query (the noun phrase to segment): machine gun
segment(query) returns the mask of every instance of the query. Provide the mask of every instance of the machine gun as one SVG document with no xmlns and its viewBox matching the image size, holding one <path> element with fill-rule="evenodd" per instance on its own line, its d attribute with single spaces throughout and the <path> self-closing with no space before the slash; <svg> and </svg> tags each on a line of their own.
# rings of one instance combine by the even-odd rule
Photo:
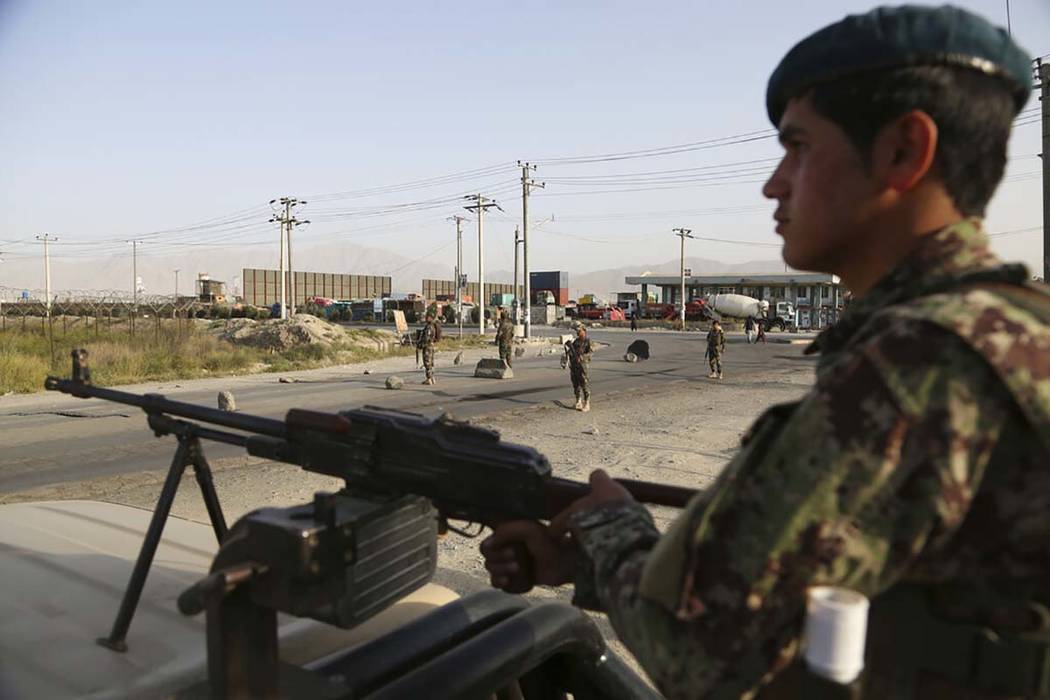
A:
<svg viewBox="0 0 1050 700">
<path fill-rule="evenodd" d="M 214 694 L 275 694 L 277 686 L 276 611 L 309 617 L 342 627 L 355 626 L 428 582 L 436 567 L 436 534 L 448 530 L 469 536 L 477 535 L 449 524 L 450 519 L 486 524 L 515 519 L 548 520 L 589 491 L 589 485 L 552 476 L 549 460 L 531 447 L 502 442 L 498 433 L 444 416 L 435 419 L 372 406 L 331 414 L 292 408 L 282 420 L 223 411 L 150 394 L 140 395 L 91 385 L 86 350 L 74 350 L 72 378 L 47 377 L 45 388 L 84 398 L 99 398 L 142 408 L 155 435 L 175 435 L 178 447 L 110 635 L 98 642 L 116 651 L 126 650 L 125 638 L 185 466 L 193 466 L 220 548 L 210 575 L 179 596 L 179 608 L 187 615 L 207 610 L 209 676 Z M 310 505 L 254 510 L 228 530 L 200 443 L 202 439 L 243 447 L 250 455 L 297 465 L 306 470 L 343 479 L 346 486 L 337 494 L 318 493 Z M 619 481 L 641 502 L 676 507 L 683 507 L 697 492 L 689 489 L 630 480 Z M 191 420 L 239 432 L 205 427 Z"/>
</svg>

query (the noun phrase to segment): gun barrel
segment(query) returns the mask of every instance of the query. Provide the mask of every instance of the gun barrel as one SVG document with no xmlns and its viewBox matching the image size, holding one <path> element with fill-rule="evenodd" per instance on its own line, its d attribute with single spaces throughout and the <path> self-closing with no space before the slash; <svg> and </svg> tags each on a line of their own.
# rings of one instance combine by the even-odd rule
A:
<svg viewBox="0 0 1050 700">
<path fill-rule="evenodd" d="M 616 479 L 637 501 L 648 504 L 682 508 L 700 491 L 682 487 L 628 479 Z M 588 484 L 561 478 L 554 477 L 546 484 L 548 508 L 552 516 L 567 508 L 572 502 L 588 494 L 591 488 Z"/>
<path fill-rule="evenodd" d="M 150 394 L 140 395 L 122 391 L 95 386 L 84 382 L 49 376 L 45 382 L 45 389 L 58 391 L 82 398 L 97 398 L 138 407 L 148 414 L 166 414 L 249 432 L 284 438 L 288 435 L 285 421 L 243 414 L 239 414 L 189 403 L 170 400 L 159 394 Z"/>
</svg>

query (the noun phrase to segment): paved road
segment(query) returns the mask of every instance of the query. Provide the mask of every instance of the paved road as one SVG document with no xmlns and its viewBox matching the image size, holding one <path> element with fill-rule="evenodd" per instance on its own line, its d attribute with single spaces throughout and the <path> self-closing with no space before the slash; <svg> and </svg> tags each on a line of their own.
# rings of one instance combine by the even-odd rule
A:
<svg viewBox="0 0 1050 700">
<path fill-rule="evenodd" d="M 332 412 L 370 403 L 434 416 L 447 409 L 459 417 L 469 417 L 514 408 L 573 401 L 568 374 L 559 368 L 559 355 L 536 356 L 538 349 L 530 348 L 526 356 L 515 360 L 515 379 L 502 381 L 473 379 L 471 362 L 453 368 L 450 354 L 439 354 L 436 387 L 420 386 L 421 371 L 395 372 L 408 380 L 403 391 L 388 391 L 383 387 L 388 372 L 365 375 L 356 367 L 293 373 L 300 381 L 282 385 L 275 374 L 223 379 L 211 379 L 135 387 L 136 392 L 159 391 L 179 400 L 214 406 L 217 389 L 232 389 L 239 411 L 280 418 L 291 406 Z M 127 406 L 48 393 L 36 396 L 0 399 L 0 493 L 92 477 L 166 467 L 174 449 L 174 438 L 153 438 L 140 411 Z M 590 337 L 610 345 L 596 353 L 591 369 L 593 401 L 616 400 L 612 393 L 635 389 L 654 389 L 680 382 L 694 383 L 699 391 L 708 380 L 703 355 L 703 337 L 697 333 L 680 334 L 660 331 L 636 333 L 595 329 Z M 804 361 L 801 346 L 776 343 L 748 347 L 739 336 L 732 336 L 726 359 L 726 383 L 755 370 L 791 373 Z M 652 359 L 632 365 L 621 360 L 628 343 L 641 337 L 651 344 Z M 206 452 L 212 461 L 241 454 L 238 449 L 222 445 L 207 445 Z M 55 415 L 58 411 L 75 412 L 79 417 Z"/>
</svg>

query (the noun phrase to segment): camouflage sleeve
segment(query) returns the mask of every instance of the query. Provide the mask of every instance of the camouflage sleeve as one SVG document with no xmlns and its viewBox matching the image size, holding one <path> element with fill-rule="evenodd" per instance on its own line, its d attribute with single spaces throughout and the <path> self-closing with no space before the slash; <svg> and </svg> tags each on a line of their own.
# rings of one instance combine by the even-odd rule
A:
<svg viewBox="0 0 1050 700">
<path fill-rule="evenodd" d="M 929 327 L 916 337 L 913 329 L 899 328 L 821 373 L 814 390 L 799 404 L 773 408 L 756 423 L 741 450 L 709 493 L 693 501 L 659 541 L 636 505 L 578 513 L 570 524 L 581 553 L 580 580 L 580 602 L 607 611 L 616 632 L 668 697 L 739 697 L 789 661 L 797 648 L 807 587 L 822 584 L 843 585 L 872 596 L 897 581 L 922 552 L 942 545 L 963 519 L 1010 409 L 991 370 L 953 336 Z"/>
</svg>

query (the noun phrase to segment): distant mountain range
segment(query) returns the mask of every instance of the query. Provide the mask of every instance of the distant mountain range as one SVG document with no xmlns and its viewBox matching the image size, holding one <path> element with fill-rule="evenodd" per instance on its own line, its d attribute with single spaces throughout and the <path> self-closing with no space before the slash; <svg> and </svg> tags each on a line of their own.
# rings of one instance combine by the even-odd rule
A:
<svg viewBox="0 0 1050 700">
<path fill-rule="evenodd" d="M 175 286 L 175 269 L 179 269 L 179 292 L 191 294 L 197 273 L 208 273 L 211 278 L 226 281 L 228 291 L 233 292 L 243 268 L 276 268 L 274 251 L 261 247 L 243 248 L 193 249 L 174 255 L 151 255 L 148 246 L 142 246 L 138 262 L 138 274 L 146 294 L 172 294 Z M 297 270 L 392 276 L 392 288 L 398 292 L 419 292 L 422 278 L 453 279 L 453 270 L 447 266 L 408 257 L 385 250 L 340 243 L 332 243 L 295 250 L 293 260 Z M 102 258 L 68 258 L 61 246 L 55 246 L 52 264 L 52 287 L 57 292 L 72 290 L 130 290 L 132 286 L 132 262 L 130 253 Z M 607 297 L 626 290 L 625 277 L 650 273 L 656 275 L 679 274 L 679 260 L 653 265 L 634 265 L 582 273 L 569 269 L 570 297 L 576 298 L 588 292 Z M 731 264 L 702 258 L 686 258 L 686 265 L 695 274 L 764 273 L 784 272 L 784 264 L 777 259 Z M 0 266 L 0 287 L 38 289 L 44 286 L 42 261 L 10 263 Z M 513 273 L 507 270 L 487 271 L 486 281 L 510 283 Z"/>
</svg>

